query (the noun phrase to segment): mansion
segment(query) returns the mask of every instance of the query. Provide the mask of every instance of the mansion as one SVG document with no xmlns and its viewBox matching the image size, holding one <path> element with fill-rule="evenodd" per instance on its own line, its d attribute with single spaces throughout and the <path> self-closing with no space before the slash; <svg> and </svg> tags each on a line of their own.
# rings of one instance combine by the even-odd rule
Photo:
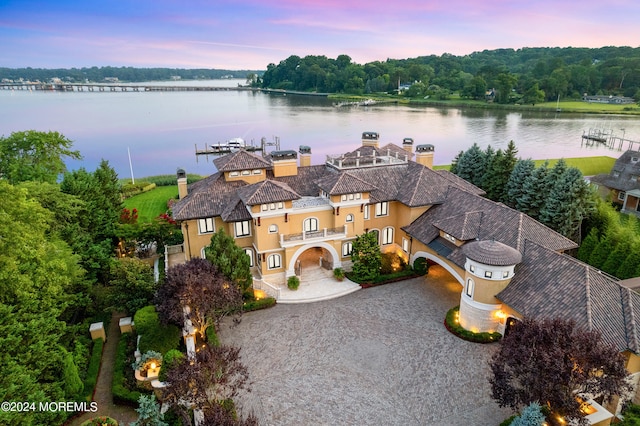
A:
<svg viewBox="0 0 640 426">
<path fill-rule="evenodd" d="M 323 268 L 351 267 L 352 240 L 364 233 L 375 233 L 383 252 L 395 252 L 411 264 L 420 257 L 439 264 L 461 284 L 459 321 L 464 328 L 476 332 L 509 332 L 509 324 L 525 316 L 540 318 L 560 316 L 573 319 L 582 328 L 599 330 L 605 340 L 624 353 L 635 385 L 640 377 L 640 295 L 609 276 L 563 253 L 578 247 L 575 243 L 524 214 L 499 203 L 484 198 L 482 190 L 445 170 L 432 170 L 434 147 L 427 144 L 414 146 L 412 138 L 403 139 L 401 146 L 389 143 L 381 147 L 378 133 L 364 132 L 359 148 L 345 154 L 327 157 L 324 164 L 311 165 L 311 147 L 300 146 L 299 150 L 274 151 L 263 157 L 242 149 L 215 159 L 216 173 L 188 186 L 185 171 L 178 170 L 179 201 L 173 206 L 173 216 L 181 225 L 184 237 L 183 258 L 202 257 L 213 233 L 220 229 L 234 237 L 250 258 L 254 280 L 263 284 L 262 288 L 277 289 L 285 285 L 287 277 L 299 275 L 300 262 L 307 253 L 316 253 Z M 612 414 L 591 418 L 592 424 L 608 425 Z M 614 404 L 606 407 L 613 414 L 621 409 Z"/>
</svg>

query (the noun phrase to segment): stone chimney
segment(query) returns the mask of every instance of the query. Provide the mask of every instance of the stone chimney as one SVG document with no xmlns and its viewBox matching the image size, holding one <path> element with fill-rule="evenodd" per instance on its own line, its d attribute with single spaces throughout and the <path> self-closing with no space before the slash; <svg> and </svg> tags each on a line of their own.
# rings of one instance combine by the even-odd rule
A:
<svg viewBox="0 0 640 426">
<path fill-rule="evenodd" d="M 299 149 L 300 159 L 300 167 L 306 167 L 311 166 L 311 150 L 310 146 L 300 145 Z"/>
<path fill-rule="evenodd" d="M 428 144 L 424 144 L 416 146 L 416 162 L 425 166 L 431 169 L 433 168 L 434 145 Z"/>
<path fill-rule="evenodd" d="M 296 151 L 290 150 L 285 150 L 283 151 L 274 151 L 270 153 L 271 158 L 273 166 L 273 171 L 274 177 L 291 176 L 297 176 L 297 155 Z"/>
<path fill-rule="evenodd" d="M 188 195 L 187 182 L 187 175 L 185 170 L 180 168 L 177 171 L 177 183 L 178 185 L 179 199 L 181 199 Z"/>
<path fill-rule="evenodd" d="M 362 146 L 372 146 L 376 148 L 380 147 L 379 146 L 379 134 L 376 132 L 363 132 L 362 135 Z"/>
<path fill-rule="evenodd" d="M 413 153 L 413 142 L 414 142 L 412 138 L 404 138 L 403 141 L 402 146 L 404 150 L 411 154 Z"/>
</svg>

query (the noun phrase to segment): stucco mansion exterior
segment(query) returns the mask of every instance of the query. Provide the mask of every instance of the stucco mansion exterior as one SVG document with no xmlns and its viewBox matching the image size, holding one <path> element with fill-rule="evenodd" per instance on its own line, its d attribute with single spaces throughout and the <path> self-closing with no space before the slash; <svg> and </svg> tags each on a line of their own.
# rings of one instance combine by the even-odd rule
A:
<svg viewBox="0 0 640 426">
<path fill-rule="evenodd" d="M 365 132 L 360 147 L 343 155 L 327 157 L 325 164 L 311 166 L 311 148 L 302 145 L 298 151 L 275 151 L 264 157 L 241 149 L 213 160 L 218 172 L 187 187 L 186 173 L 178 171 L 179 200 L 173 207 L 173 217 L 181 223 L 184 239 L 184 258 L 204 256 L 203 249 L 209 244 L 212 233 L 223 228 L 250 257 L 255 281 L 267 288 L 276 289 L 297 272 L 304 252 L 317 253 L 324 268 L 349 267 L 353 240 L 363 232 L 376 233 L 382 252 L 395 251 L 411 264 L 421 256 L 445 268 L 462 285 L 459 322 L 464 328 L 474 331 L 497 331 L 504 334 L 514 320 L 524 316 L 573 318 L 579 326 L 601 331 L 604 338 L 627 356 L 627 366 L 636 384 L 640 374 L 640 295 L 621 285 L 615 279 L 563 253 L 576 247 L 575 243 L 522 213 L 483 197 L 483 191 L 447 171 L 432 169 L 434 147 L 430 145 L 413 146 L 413 141 L 407 137 L 400 146 L 391 143 L 381 146 L 378 133 Z M 611 413 L 591 418 L 592 424 L 609 424 Z M 615 413 L 619 408 L 614 405 L 606 408 Z"/>
</svg>

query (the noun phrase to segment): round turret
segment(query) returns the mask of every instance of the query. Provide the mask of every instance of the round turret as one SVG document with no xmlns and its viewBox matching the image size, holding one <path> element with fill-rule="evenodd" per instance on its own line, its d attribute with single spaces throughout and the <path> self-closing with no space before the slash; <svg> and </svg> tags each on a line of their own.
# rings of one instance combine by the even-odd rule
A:
<svg viewBox="0 0 640 426">
<path fill-rule="evenodd" d="M 486 265 L 495 266 L 506 266 L 519 264 L 522 260 L 522 256 L 519 251 L 507 245 L 497 241 L 491 240 L 484 240 L 482 241 L 476 241 L 465 244 L 461 249 L 463 254 L 468 258 L 472 260 Z"/>
</svg>

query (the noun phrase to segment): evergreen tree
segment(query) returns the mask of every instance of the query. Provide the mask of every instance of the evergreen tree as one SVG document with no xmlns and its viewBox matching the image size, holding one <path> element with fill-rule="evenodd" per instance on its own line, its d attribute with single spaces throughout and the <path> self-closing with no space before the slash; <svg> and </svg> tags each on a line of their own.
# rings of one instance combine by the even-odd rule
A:
<svg viewBox="0 0 640 426">
<path fill-rule="evenodd" d="M 504 202 L 508 205 L 515 208 L 520 202 L 519 200 L 524 196 L 524 184 L 529 175 L 534 171 L 535 165 L 534 161 L 530 159 L 517 161 L 510 175 L 505 188 L 506 194 Z"/>
<path fill-rule="evenodd" d="M 640 275 L 640 243 L 636 242 L 636 243 L 632 245 L 631 249 L 625 258 L 616 271 L 615 276 L 621 279 L 626 279 L 635 277 Z"/>
<path fill-rule="evenodd" d="M 612 252 L 613 248 L 613 244 L 609 236 L 605 236 L 598 244 L 593 251 L 589 257 L 588 264 L 596 268 L 600 269 L 602 265 L 607 261 L 608 255 Z"/>
<path fill-rule="evenodd" d="M 475 142 L 462 156 L 458 161 L 457 166 L 457 175 L 462 178 L 475 185 L 481 187 L 486 165 L 485 159 L 486 155 Z"/>
<path fill-rule="evenodd" d="M 515 207 L 518 210 L 537 220 L 539 219 L 541 209 L 543 208 L 548 194 L 545 190 L 546 177 L 548 172 L 547 164 L 546 162 L 543 166 L 535 168 L 529 176 L 525 179 L 522 191 L 523 191 L 522 195 L 517 201 Z"/>
<path fill-rule="evenodd" d="M 205 258 L 214 264 L 219 272 L 230 280 L 236 283 L 243 292 L 247 290 L 252 284 L 252 275 L 250 269 L 250 259 L 243 249 L 237 246 L 233 237 L 226 234 L 221 227 L 211 238 L 211 244 L 205 248 Z"/>
<path fill-rule="evenodd" d="M 540 426 L 544 425 L 546 420 L 545 416 L 542 412 L 540 404 L 536 402 L 532 402 L 523 409 L 521 415 L 517 417 L 511 422 L 510 426 Z"/>
<path fill-rule="evenodd" d="M 464 152 L 463 151 L 459 151 L 459 152 L 454 158 L 451 163 L 449 171 L 452 173 L 457 175 L 458 173 L 458 163 L 460 159 L 464 154 Z"/>
<path fill-rule="evenodd" d="M 611 275 L 615 275 L 617 271 L 622 265 L 628 256 L 627 254 L 630 248 L 630 244 L 628 240 L 621 240 L 615 245 L 615 249 L 611 252 L 602 266 L 601 270 Z"/>
<path fill-rule="evenodd" d="M 381 253 L 376 234 L 370 232 L 359 235 L 353 242 L 351 259 L 353 263 L 352 270 L 356 278 L 360 281 L 370 281 L 379 276 L 382 263 L 381 260 Z"/>
<path fill-rule="evenodd" d="M 508 144 L 507 148 L 503 153 L 503 157 L 501 161 L 498 165 L 499 171 L 501 172 L 497 174 L 502 177 L 502 193 L 499 198 L 499 201 L 506 203 L 507 197 L 507 184 L 514 169 L 514 168 L 518 161 L 517 154 L 518 154 L 518 150 L 513 140 L 510 140 Z"/>
<path fill-rule="evenodd" d="M 507 169 L 506 159 L 502 150 L 498 150 L 493 157 L 491 163 L 487 165 L 487 170 L 484 177 L 483 184 L 483 188 L 486 192 L 487 199 L 488 198 L 495 201 L 500 201 L 504 198 L 505 188 L 511 174 L 512 170 Z"/>
<path fill-rule="evenodd" d="M 587 264 L 592 253 L 596 247 L 599 243 L 599 238 L 598 234 L 599 232 L 597 228 L 592 228 L 586 238 L 582 242 L 578 250 L 577 254 L 577 258 Z"/>
<path fill-rule="evenodd" d="M 136 410 L 139 416 L 137 420 L 128 426 L 169 426 L 169 424 L 164 421 L 164 414 L 161 413 L 160 406 L 156 399 L 156 395 L 141 395 L 137 402 L 139 406 Z"/>
</svg>

